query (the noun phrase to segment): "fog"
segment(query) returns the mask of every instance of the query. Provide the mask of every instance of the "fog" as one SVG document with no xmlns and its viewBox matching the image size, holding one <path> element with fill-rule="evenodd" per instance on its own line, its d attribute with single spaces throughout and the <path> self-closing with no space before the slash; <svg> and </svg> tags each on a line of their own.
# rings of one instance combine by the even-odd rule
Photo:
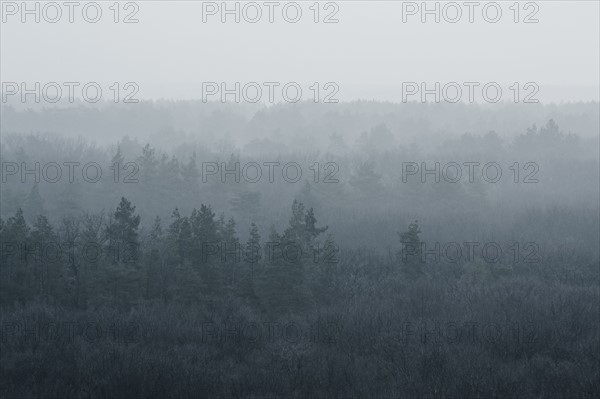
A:
<svg viewBox="0 0 600 399">
<path fill-rule="evenodd" d="M 428 398 L 503 397 L 544 398 L 597 397 L 600 392 L 600 304 L 600 7 L 598 2 L 394 2 L 390 1 L 292 2 L 3 2 L 0 41 L 0 165 L 0 348 L 0 397 L 353 397 Z"/>
</svg>

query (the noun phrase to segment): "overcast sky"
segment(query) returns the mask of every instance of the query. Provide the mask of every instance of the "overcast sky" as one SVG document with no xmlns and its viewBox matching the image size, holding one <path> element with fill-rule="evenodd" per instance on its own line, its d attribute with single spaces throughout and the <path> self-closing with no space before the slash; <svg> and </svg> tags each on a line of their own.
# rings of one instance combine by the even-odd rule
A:
<svg viewBox="0 0 600 399">
<path fill-rule="evenodd" d="M 220 11 L 203 21 L 203 8 L 212 11 L 207 2 L 137 2 L 138 10 L 131 7 L 120 11 L 119 19 L 134 11 L 138 24 L 113 23 L 112 2 L 100 2 L 103 15 L 97 24 L 83 21 L 81 7 L 74 9 L 75 23 L 68 23 L 68 7 L 62 7 L 63 17 L 56 23 L 34 22 L 31 15 L 28 22 L 22 24 L 20 9 L 14 16 L 12 6 L 4 2 L 1 35 L 1 78 L 3 82 L 93 81 L 108 85 L 112 82 L 136 82 L 140 87 L 138 98 L 201 98 L 203 82 L 298 82 L 304 84 L 334 82 L 340 87 L 336 97 L 342 100 L 365 99 L 401 101 L 402 82 L 498 82 L 503 85 L 532 82 L 539 84 L 539 97 L 542 101 L 598 100 L 600 35 L 598 1 L 543 1 L 520 7 L 519 20 L 531 14 L 539 23 L 514 23 L 513 2 L 500 2 L 502 15 L 498 23 L 487 23 L 483 17 L 483 2 L 473 11 L 475 22 L 469 23 L 468 7 L 461 6 L 462 17 L 458 23 L 446 23 L 441 12 L 441 23 L 435 23 L 432 15 L 422 24 L 420 12 L 406 16 L 407 22 L 403 23 L 403 2 L 381 1 L 346 1 L 327 6 L 321 3 L 319 20 L 333 12 L 339 23 L 314 23 L 313 2 L 301 2 L 302 16 L 296 24 L 285 22 L 282 15 L 283 1 L 274 11 L 274 23 L 268 23 L 268 8 L 259 0 L 263 14 L 258 23 L 245 22 L 242 13 L 240 23 L 235 23 L 232 16 L 222 24 Z M 454 18 L 456 10 L 447 7 L 447 18 Z M 495 18 L 494 7 L 488 9 L 488 17 Z M 249 19 L 254 17 L 255 9 L 247 8 Z M 294 18 L 294 7 L 287 9 L 289 17 Z M 54 18 L 55 11 L 47 8 L 49 18 Z M 21 7 L 21 1 L 11 4 Z"/>
</svg>

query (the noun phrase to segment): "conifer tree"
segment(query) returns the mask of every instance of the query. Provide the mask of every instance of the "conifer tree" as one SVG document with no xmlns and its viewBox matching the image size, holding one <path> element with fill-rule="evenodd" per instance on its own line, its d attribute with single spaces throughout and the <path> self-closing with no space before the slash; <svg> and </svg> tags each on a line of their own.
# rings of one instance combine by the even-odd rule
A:
<svg viewBox="0 0 600 399">
<path fill-rule="evenodd" d="M 408 277 L 415 278 L 423 273 L 423 261 L 421 255 L 421 241 L 419 235 L 421 231 L 418 225 L 418 221 L 415 220 L 414 222 L 409 224 L 408 231 L 399 234 L 400 240 L 402 247 L 400 254 L 402 269 Z"/>
<path fill-rule="evenodd" d="M 227 275 L 228 285 L 232 287 L 235 283 L 236 275 L 236 270 L 237 270 L 241 260 L 240 251 L 241 250 L 239 240 L 236 234 L 235 228 L 236 224 L 234 219 L 232 216 L 225 224 L 220 235 L 220 245 L 221 257 L 220 261 Z"/>
<path fill-rule="evenodd" d="M 116 151 L 113 155 L 111 159 L 109 169 L 112 172 L 103 176 L 103 180 L 108 184 L 112 184 L 116 182 L 123 182 L 123 173 L 125 166 L 125 159 L 121 151 L 121 147 L 122 146 L 118 145 Z"/>
<path fill-rule="evenodd" d="M 47 218 L 42 215 L 38 215 L 37 219 L 33 226 L 31 233 L 31 240 L 35 253 L 33 261 L 33 276 L 36 289 L 32 294 L 36 294 L 38 299 L 47 301 L 49 300 L 51 291 L 55 292 L 59 287 L 59 281 L 61 273 L 61 265 L 60 258 L 61 252 L 57 236 L 54 231 Z"/>
<path fill-rule="evenodd" d="M 169 282 L 163 292 L 164 299 L 172 298 L 185 303 L 196 303 L 200 298 L 204 290 L 201 286 L 199 275 L 197 268 L 192 266 L 193 260 L 191 253 L 191 249 L 193 238 L 192 229 L 190 218 L 181 216 L 177 207 L 173 212 L 172 217 L 173 221 L 169 227 L 167 237 L 168 249 L 167 266 L 170 269 L 165 271 L 169 276 L 167 281 Z"/>
<path fill-rule="evenodd" d="M 123 196 L 113 216 L 113 219 L 107 228 L 106 234 L 110 251 L 116 251 L 117 256 L 113 260 L 113 262 L 126 262 L 135 263 L 138 259 L 139 244 L 138 229 L 140 222 L 140 216 L 135 214 L 135 207 Z"/>
<path fill-rule="evenodd" d="M 305 244 L 308 250 L 313 250 L 317 245 L 317 240 L 318 236 L 328 230 L 328 226 L 321 228 L 316 227 L 317 220 L 316 219 L 313 208 L 312 208 L 306 213 L 305 220 Z"/>
<path fill-rule="evenodd" d="M 194 263 L 202 281 L 202 288 L 207 297 L 214 299 L 223 294 L 224 280 L 223 266 L 221 260 L 221 250 L 218 229 L 218 222 L 215 218 L 215 214 L 209 206 L 201 204 L 200 211 L 194 209 L 190 218 L 190 222 L 193 235 L 193 253 Z"/>
<path fill-rule="evenodd" d="M 22 209 L 18 208 L 14 216 L 8 218 L 3 229 L 2 238 L 2 266 L 0 269 L 0 297 L 3 303 L 11 304 L 14 302 L 25 301 L 28 295 L 31 272 L 31 257 L 27 252 L 31 250 L 30 233 L 30 229 L 26 222 Z"/>
<path fill-rule="evenodd" d="M 145 280 L 144 295 L 146 299 L 150 299 L 153 295 L 159 291 L 162 284 L 163 288 L 167 283 L 168 275 L 162 271 L 163 260 L 162 252 L 163 233 L 161 219 L 157 215 L 151 227 L 147 243 L 146 256 L 144 264 L 145 268 Z M 164 291 L 160 293 L 164 295 Z"/>
<path fill-rule="evenodd" d="M 261 239 L 257 225 L 252 221 L 249 231 L 249 237 L 243 249 L 243 269 L 240 276 L 237 292 L 240 299 L 249 306 L 256 308 L 259 306 L 259 299 L 256 293 L 256 287 L 255 283 L 256 279 L 255 270 L 259 267 L 259 263 L 262 258 L 262 253 L 260 245 Z"/>
<path fill-rule="evenodd" d="M 187 263 L 189 264 L 195 261 L 192 253 L 193 231 L 192 226 L 190 222 L 190 218 L 186 216 L 181 219 L 177 238 L 176 247 L 179 257 L 181 265 Z"/>
<path fill-rule="evenodd" d="M 272 229 L 266 261 L 267 265 L 261 278 L 263 306 L 269 311 L 277 314 L 298 312 L 311 306 L 313 301 L 308 284 L 306 273 L 307 267 L 306 262 L 313 262 L 313 251 L 315 247 L 317 236 L 328 228 L 316 228 L 317 221 L 313 211 L 306 212 L 304 205 L 295 200 L 292 205 L 292 214 L 288 227 L 280 237 L 274 229 Z"/>
<path fill-rule="evenodd" d="M 182 219 L 178 209 L 176 207 L 171 216 L 172 221 L 168 228 L 167 235 L 167 258 L 169 262 L 173 262 L 176 264 L 180 264 L 182 261 L 182 254 L 181 254 L 178 246 L 179 236 L 181 228 Z"/>
<path fill-rule="evenodd" d="M 141 156 L 139 156 L 137 160 L 139 165 L 140 170 L 140 174 L 143 181 L 149 181 L 155 177 L 157 169 L 159 162 L 156 158 L 155 154 L 156 150 L 150 146 L 149 142 L 143 147 Z"/>
<path fill-rule="evenodd" d="M 126 307 L 134 304 L 139 297 L 141 280 L 141 276 L 139 268 L 139 236 L 138 229 L 140 222 L 140 216 L 135 214 L 135 207 L 123 196 L 106 230 L 108 249 L 107 253 L 111 258 L 105 270 L 108 280 L 107 285 L 112 288 L 112 299 L 116 306 Z"/>
<path fill-rule="evenodd" d="M 117 149 L 111 160 L 111 167 L 118 167 L 122 168 L 125 161 L 124 158 L 123 154 L 122 154 L 120 145 L 116 147 L 118 148 Z"/>
</svg>

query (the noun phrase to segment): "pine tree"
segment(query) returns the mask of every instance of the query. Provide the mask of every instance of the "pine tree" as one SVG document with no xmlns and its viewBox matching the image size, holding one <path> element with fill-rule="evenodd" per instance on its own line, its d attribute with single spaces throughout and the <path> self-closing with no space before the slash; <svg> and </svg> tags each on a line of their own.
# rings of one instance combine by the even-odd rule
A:
<svg viewBox="0 0 600 399">
<path fill-rule="evenodd" d="M 260 247 L 261 237 L 257 226 L 253 221 L 250 226 L 249 237 L 247 242 L 246 247 L 256 252 L 256 256 L 260 261 L 261 256 Z"/>
<path fill-rule="evenodd" d="M 178 242 L 179 234 L 181 227 L 181 216 L 178 209 L 176 207 L 171 216 L 172 221 L 168 228 L 167 235 L 167 250 L 168 260 L 176 263 L 177 264 L 181 262 L 181 257 L 178 248 Z"/>
<path fill-rule="evenodd" d="M 402 264 L 402 269 L 405 273 L 405 274 L 411 278 L 415 278 L 423 273 L 423 261 L 421 255 L 421 241 L 419 235 L 421 231 L 418 225 L 418 221 L 415 220 L 414 222 L 409 224 L 408 231 L 403 233 L 399 233 L 402 249 L 400 253 L 400 256 Z"/>
<path fill-rule="evenodd" d="M 11 304 L 14 302 L 25 301 L 30 291 L 31 261 L 31 257 L 27 254 L 32 250 L 32 245 L 30 241 L 30 230 L 24 217 L 22 209 L 18 208 L 14 216 L 7 220 L 3 229 L 1 246 L 2 250 L 2 266 L 0 269 L 0 293 L 1 303 L 6 304 Z"/>
<path fill-rule="evenodd" d="M 63 303 L 73 304 L 79 307 L 79 295 L 80 281 L 78 280 L 79 260 L 74 250 L 74 245 L 80 238 L 81 222 L 81 218 L 71 215 L 67 215 L 62 218 L 60 234 L 61 243 L 63 243 L 62 259 L 64 260 L 64 270 L 62 276 L 61 288 L 62 286 L 64 294 L 56 296 Z"/>
<path fill-rule="evenodd" d="M 118 145 L 116 151 L 113 155 L 111 159 L 109 169 L 112 173 L 104 174 L 103 180 L 108 184 L 112 184 L 116 182 L 123 182 L 123 173 L 125 166 L 125 159 L 121 151 L 121 147 L 122 146 Z"/>
<path fill-rule="evenodd" d="M 135 207 L 123 196 L 115 212 L 113 220 L 107 228 L 106 233 L 110 250 L 115 251 L 117 256 L 113 259 L 113 263 L 122 262 L 136 263 L 138 259 L 139 245 L 138 228 L 141 220 L 139 215 L 135 215 Z"/>
<path fill-rule="evenodd" d="M 188 217 L 182 217 L 177 207 L 172 214 L 172 222 L 168 228 L 167 239 L 167 244 L 168 262 L 177 265 L 181 265 L 185 262 L 190 260 L 190 255 L 192 239 L 192 231 Z"/>
<path fill-rule="evenodd" d="M 285 242 L 302 243 L 305 241 L 305 221 L 306 223 L 305 210 L 304 205 L 296 200 L 294 200 L 292 206 L 292 216 L 289 222 L 289 227 L 284 231 L 283 235 L 283 239 Z"/>
<path fill-rule="evenodd" d="M 315 209 L 320 209 L 320 205 L 316 196 L 313 187 L 307 179 L 302 188 L 296 197 L 297 201 L 302 203 L 306 206 Z"/>
<path fill-rule="evenodd" d="M 81 232 L 78 219 L 75 224 L 67 219 L 65 227 L 69 230 L 70 241 L 78 244 L 75 256 L 69 255 L 69 268 L 70 278 L 73 288 L 73 298 L 77 307 L 84 309 L 89 305 L 98 305 L 111 299 L 112 291 L 110 284 L 113 279 L 112 262 L 116 260 L 116 254 L 104 250 L 107 237 L 104 228 L 105 221 L 104 214 L 85 213 L 81 218 Z M 114 268 L 119 272 L 120 268 Z"/>
<path fill-rule="evenodd" d="M 202 204 L 200 210 L 197 214 L 195 221 L 195 229 L 196 237 L 203 242 L 216 242 L 218 239 L 217 228 L 217 224 L 215 220 L 215 214 L 212 210 L 210 206 Z"/>
<path fill-rule="evenodd" d="M 201 283 L 198 267 L 194 267 L 195 259 L 192 252 L 193 234 L 193 228 L 189 218 L 180 216 L 178 209 L 173 212 L 173 221 L 169 229 L 168 239 L 172 254 L 170 259 L 174 259 L 170 280 L 173 284 L 168 285 L 166 296 L 175 298 L 179 301 L 187 303 L 195 303 L 200 300 L 205 290 Z"/>
<path fill-rule="evenodd" d="M 23 243 L 26 241 L 29 235 L 29 228 L 25 220 L 23 211 L 20 207 L 16 212 L 14 216 L 10 218 L 6 221 L 5 228 L 6 236 L 10 237 L 11 241 Z"/>
<path fill-rule="evenodd" d="M 162 239 L 163 234 L 161 218 L 158 216 L 156 216 L 153 223 L 150 233 L 151 242 L 154 244 L 159 244 Z"/>
<path fill-rule="evenodd" d="M 163 262 L 162 257 L 163 253 L 162 249 L 163 235 L 162 225 L 160 217 L 157 215 L 150 230 L 147 244 L 146 257 L 144 264 L 145 268 L 145 282 L 144 295 L 146 299 L 150 299 L 154 293 L 159 291 L 161 286 L 164 287 L 167 282 L 168 276 L 162 268 Z M 161 292 L 163 298 L 165 293 Z"/>
<path fill-rule="evenodd" d="M 317 238 L 328 229 L 328 226 L 321 228 L 316 227 L 316 219 L 313 208 L 310 208 L 305 217 L 305 243 L 308 251 L 312 251 L 316 247 L 318 247 Z"/>
<path fill-rule="evenodd" d="M 261 238 L 256 224 L 252 221 L 249 231 L 249 237 L 243 249 L 243 269 L 240 276 L 237 292 L 238 297 L 245 303 L 254 308 L 259 308 L 259 299 L 256 293 L 255 276 L 255 268 L 258 267 L 262 257 L 261 247 L 260 246 Z"/>
<path fill-rule="evenodd" d="M 190 222 L 193 235 L 193 246 L 192 244 L 194 260 L 199 264 L 203 264 L 207 262 L 209 257 L 206 252 L 208 248 L 219 244 L 218 226 L 218 222 L 215 218 L 215 214 L 210 207 L 203 204 L 202 203 L 199 211 L 195 209 L 193 210 L 190 218 Z M 214 259 L 214 254 L 209 258 Z"/>
<path fill-rule="evenodd" d="M 261 288 L 263 305 L 268 311 L 278 314 L 299 312 L 309 307 L 314 303 L 307 284 L 306 270 L 313 267 L 307 267 L 307 262 L 313 262 L 313 252 L 317 243 L 316 238 L 328 228 L 316 228 L 317 221 L 312 210 L 306 212 L 304 205 L 295 200 L 292 205 L 292 214 L 288 227 L 280 237 L 273 228 L 270 238 L 270 244 L 271 248 L 267 248 L 267 263 L 261 281 Z"/>
<path fill-rule="evenodd" d="M 238 237 L 237 237 L 235 228 L 236 224 L 234 219 L 232 216 L 226 223 L 222 230 L 220 243 L 222 256 L 221 259 L 223 267 L 227 269 L 229 276 L 229 283 L 231 287 L 235 283 L 235 272 L 241 260 L 240 251 L 240 245 Z"/>
<path fill-rule="evenodd" d="M 31 242 L 35 252 L 33 263 L 33 277 L 36 290 L 31 294 L 35 294 L 39 300 L 43 299 L 48 302 L 50 295 L 50 291 L 58 289 L 59 280 L 61 274 L 60 247 L 55 233 L 47 218 L 40 214 L 33 226 L 31 233 Z"/>
<path fill-rule="evenodd" d="M 218 222 L 215 218 L 215 214 L 209 206 L 201 204 L 200 211 L 194 209 L 190 218 L 190 222 L 193 234 L 193 239 L 194 261 L 202 281 L 202 287 L 208 298 L 215 299 L 223 294 L 223 289 L 225 280 L 223 270 L 220 253 L 221 248 L 218 231 Z"/>
<path fill-rule="evenodd" d="M 151 144 L 146 144 L 142 150 L 142 155 L 138 157 L 138 161 L 140 169 L 141 178 L 145 181 L 149 181 L 153 179 L 156 175 L 158 163 L 160 162 L 156 159 L 155 154 L 156 150 L 149 145 Z"/>
<path fill-rule="evenodd" d="M 125 307 L 134 304 L 139 296 L 141 279 L 141 275 L 138 268 L 139 254 L 139 237 L 138 229 L 140 222 L 140 216 L 135 214 L 135 207 L 126 198 L 122 197 L 120 203 L 115 212 L 112 220 L 107 227 L 106 232 L 108 247 L 108 254 L 112 258 L 106 270 L 109 281 L 107 283 L 113 289 L 112 298 L 115 303 Z"/>
<path fill-rule="evenodd" d="M 122 156 L 121 147 L 117 145 L 117 150 L 113 156 L 111 160 L 111 167 L 117 167 L 122 168 L 124 164 L 125 160 L 123 154 Z"/>
<path fill-rule="evenodd" d="M 190 263 L 194 262 L 192 251 L 193 234 L 192 230 L 192 226 L 190 222 L 190 218 L 186 217 L 181 218 L 180 226 L 177 238 L 177 243 L 176 247 L 179 258 L 181 264 Z"/>
</svg>

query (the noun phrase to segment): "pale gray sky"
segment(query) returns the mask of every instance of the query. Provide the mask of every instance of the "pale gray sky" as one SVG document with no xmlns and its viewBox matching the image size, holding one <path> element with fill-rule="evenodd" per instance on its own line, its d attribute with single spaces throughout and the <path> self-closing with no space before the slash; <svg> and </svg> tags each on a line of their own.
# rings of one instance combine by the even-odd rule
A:
<svg viewBox="0 0 600 399">
<path fill-rule="evenodd" d="M 421 23 L 419 13 L 402 22 L 403 1 L 336 1 L 338 24 L 313 23 L 312 2 L 300 2 L 303 17 L 295 24 L 284 22 L 281 9 L 285 2 L 274 10 L 275 23 L 268 23 L 268 8 L 258 1 L 264 15 L 255 25 L 244 21 L 220 23 L 220 14 L 207 16 L 208 22 L 203 24 L 203 1 L 153 1 L 135 2 L 139 8 L 135 15 L 139 22 L 134 24 L 114 23 L 111 2 L 100 2 L 103 13 L 97 24 L 84 22 L 80 7 L 74 10 L 75 23 L 68 23 L 67 7 L 62 7 L 63 15 L 58 23 L 34 22 L 32 16 L 24 23 L 3 3 L 3 20 L 1 31 L 1 80 L 5 82 L 94 81 L 109 86 L 111 82 L 136 82 L 140 87 L 138 98 L 201 98 L 203 82 L 298 82 L 308 86 L 313 82 L 336 82 L 340 89 L 336 97 L 342 100 L 371 99 L 401 101 L 402 82 L 496 82 L 507 86 L 513 83 L 536 82 L 540 90 L 537 96 L 543 101 L 598 100 L 600 35 L 598 1 L 538 1 L 526 7 L 521 1 L 520 20 L 534 11 L 539 23 L 514 23 L 513 1 L 499 3 L 503 13 L 499 22 L 494 24 L 484 21 L 482 12 L 483 1 L 474 11 L 475 23 L 468 23 L 467 7 L 461 5 L 462 18 L 458 23 L 434 22 L 431 15 L 428 23 Z M 323 10 L 325 2 L 321 2 L 320 19 L 335 10 L 334 5 Z M 121 10 L 120 18 L 133 11 L 133 7 Z M 448 17 L 454 17 L 455 10 L 448 9 Z"/>
</svg>

